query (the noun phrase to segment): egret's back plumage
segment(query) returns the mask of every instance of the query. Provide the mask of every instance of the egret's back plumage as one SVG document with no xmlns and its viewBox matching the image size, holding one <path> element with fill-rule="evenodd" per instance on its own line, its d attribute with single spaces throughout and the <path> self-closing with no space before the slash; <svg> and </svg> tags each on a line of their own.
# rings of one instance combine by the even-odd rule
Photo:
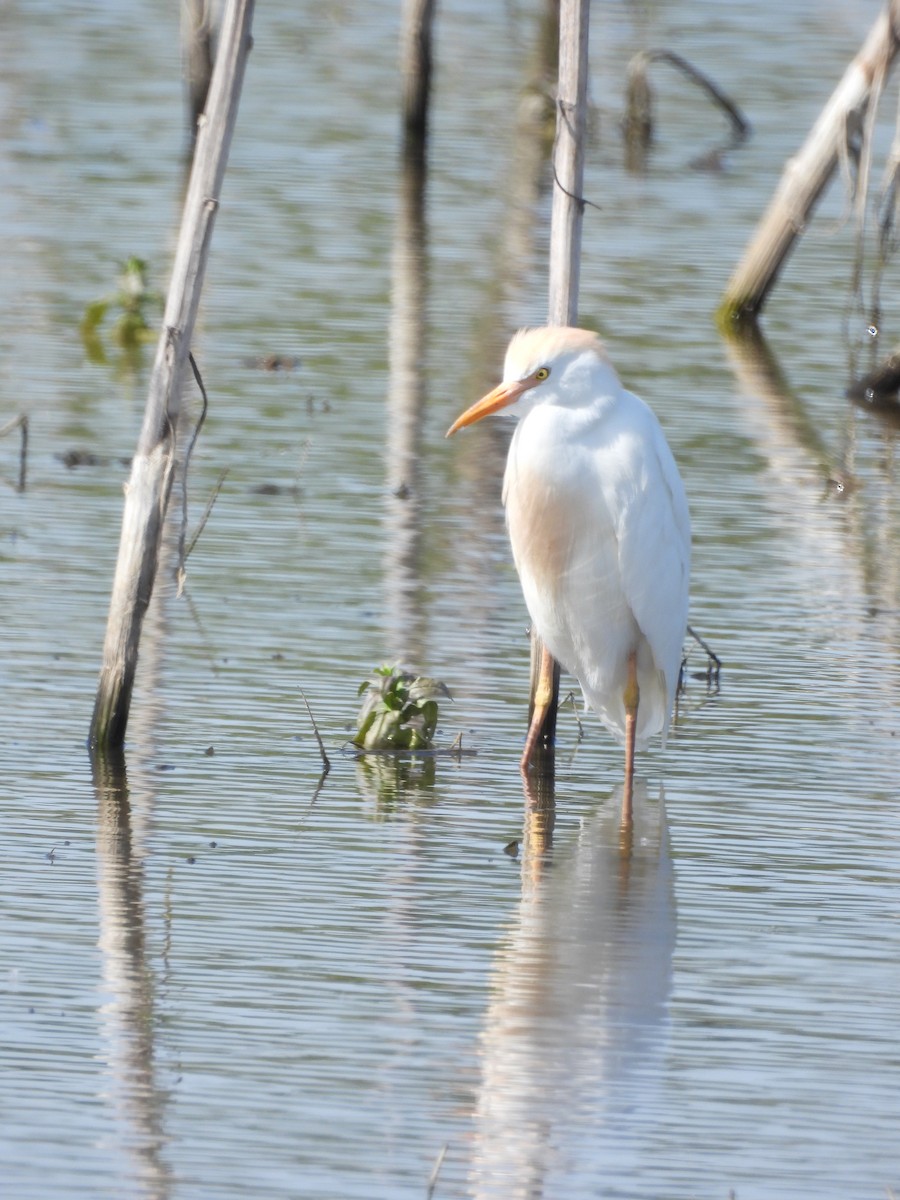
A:
<svg viewBox="0 0 900 1200">
<path fill-rule="evenodd" d="M 511 443 L 504 481 L 504 501 L 513 553 L 531 620 L 552 655 L 579 680 L 587 703 L 618 738 L 625 736 L 625 690 L 629 653 L 636 652 L 639 697 L 637 736 L 639 743 L 658 733 L 665 737 L 674 700 L 687 617 L 690 558 L 690 523 L 684 487 L 658 421 L 644 402 L 623 388 L 596 335 L 563 326 L 517 333 L 507 353 L 503 382 L 523 380 L 545 366 L 549 377 L 527 390 L 514 407 L 523 413 Z"/>
</svg>

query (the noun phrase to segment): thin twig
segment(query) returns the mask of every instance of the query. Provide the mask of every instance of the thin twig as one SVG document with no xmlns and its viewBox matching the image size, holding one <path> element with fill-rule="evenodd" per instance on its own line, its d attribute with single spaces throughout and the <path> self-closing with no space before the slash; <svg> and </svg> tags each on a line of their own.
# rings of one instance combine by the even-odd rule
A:
<svg viewBox="0 0 900 1200">
<path fill-rule="evenodd" d="M 21 413 L 18 417 L 13 418 L 0 428 L 0 436 L 5 436 L 6 434 L 23 425 L 27 425 L 27 416 Z"/>
<path fill-rule="evenodd" d="M 19 464 L 19 476 L 16 490 L 21 493 L 25 491 L 26 483 L 27 454 L 29 423 L 27 414 L 23 413 L 12 419 L 0 428 L 0 437 L 18 428 L 21 429 L 21 438 Z"/>
<path fill-rule="evenodd" d="M 751 126 L 735 103 L 707 76 L 681 55 L 665 49 L 647 51 L 643 55 L 645 62 L 664 61 L 670 63 L 703 89 L 720 108 L 727 114 L 732 126 L 733 145 L 739 145 L 749 137 Z"/>
<path fill-rule="evenodd" d="M 426 1196 L 426 1200 L 432 1200 L 441 1168 L 449 1148 L 449 1143 L 445 1143 L 440 1149 L 437 1156 L 429 1178 Z"/>
<path fill-rule="evenodd" d="M 221 471 L 205 508 L 203 515 L 195 532 L 185 552 L 185 560 L 190 556 L 203 530 L 230 469 L 226 467 Z"/>
<path fill-rule="evenodd" d="M 855 198 L 856 220 L 856 232 L 852 287 L 854 293 L 861 297 L 864 268 L 867 208 L 873 151 L 874 132 L 882 95 L 890 67 L 890 62 L 883 58 L 877 63 L 872 82 L 869 102 L 860 124 L 860 140 L 857 153 Z M 849 153 L 851 141 L 851 130 L 848 122 L 848 136 L 844 145 Z"/>
<path fill-rule="evenodd" d="M 190 556 L 203 530 L 222 487 L 231 469 L 227 467 L 221 471 L 204 511 L 203 515 L 195 532 L 186 550 L 186 558 Z"/>
<path fill-rule="evenodd" d="M 711 668 L 708 665 L 706 676 L 707 683 L 718 685 L 720 672 L 722 664 L 721 660 L 701 636 L 688 624 L 687 629 L 687 634 L 697 642 L 707 655 L 710 662 L 715 665 Z"/>
<path fill-rule="evenodd" d="M 199 633 L 201 644 L 208 657 L 210 669 L 213 675 L 217 675 L 219 670 L 216 661 L 216 655 L 214 647 L 205 629 L 198 609 L 193 600 L 189 589 L 185 586 L 181 594 L 182 598 L 186 601 L 189 611 Z"/>
<path fill-rule="evenodd" d="M 570 690 L 562 703 L 567 705 L 570 701 L 572 710 L 578 729 L 578 739 L 583 741 L 584 735 L 584 728 L 577 711 L 577 700 L 574 691 Z"/>
<path fill-rule="evenodd" d="M 182 595 L 186 573 L 186 562 L 187 554 L 185 550 L 188 504 L 188 478 L 190 461 L 198 437 L 206 418 L 208 409 L 208 397 L 198 368 L 192 353 L 189 351 L 188 358 L 193 374 L 201 393 L 203 403 L 201 412 L 194 429 L 185 454 L 182 489 L 182 516 L 178 547 L 178 565 L 177 569 L 178 587 L 178 597 Z"/>
<path fill-rule="evenodd" d="M 328 775 L 330 768 L 326 767 L 322 772 L 310 799 L 307 808 L 309 810 L 313 808 L 323 788 Z"/>
<path fill-rule="evenodd" d="M 551 156 L 551 166 L 555 183 L 563 193 L 578 204 L 583 212 L 584 206 L 589 206 L 599 211 L 603 211 L 601 206 L 581 196 L 577 196 L 566 188 L 561 182 L 557 173 L 555 164 L 556 152 L 556 145 L 559 135 L 558 128 L 554 140 L 553 152 Z M 557 98 L 557 104 L 564 120 L 567 120 L 566 109 L 566 103 L 561 98 Z"/>
<path fill-rule="evenodd" d="M 308 712 L 316 740 L 318 745 L 324 768 L 323 776 L 326 775 L 331 768 L 331 764 L 327 754 L 309 703 L 301 688 L 300 693 Z"/>
<path fill-rule="evenodd" d="M 555 183 L 563 193 L 572 199 L 583 208 L 589 206 L 601 212 L 603 211 L 602 207 L 594 202 L 589 200 L 584 197 L 578 196 L 571 192 L 562 184 L 556 171 L 555 164 L 551 164 Z"/>
<path fill-rule="evenodd" d="M 900 99 L 898 99 L 898 112 L 895 122 L 894 136 L 885 167 L 885 173 L 877 204 L 878 239 L 879 253 L 874 266 L 872 289 L 872 304 L 873 322 L 880 325 L 880 293 L 882 277 L 890 259 L 897 247 L 895 228 L 898 206 L 898 179 L 900 175 Z"/>
</svg>

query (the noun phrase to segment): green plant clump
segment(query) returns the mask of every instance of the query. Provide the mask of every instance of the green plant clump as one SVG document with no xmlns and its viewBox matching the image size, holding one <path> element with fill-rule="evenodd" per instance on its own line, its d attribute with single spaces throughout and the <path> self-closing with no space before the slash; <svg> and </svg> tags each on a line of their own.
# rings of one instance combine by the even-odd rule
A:
<svg viewBox="0 0 900 1200">
<path fill-rule="evenodd" d="M 452 697 L 443 683 L 427 677 L 417 677 L 395 665 L 375 668 L 374 677 L 361 683 L 358 694 L 365 697 L 359 715 L 353 744 L 366 751 L 424 750 L 430 749 L 438 718 L 437 697 Z"/>
<path fill-rule="evenodd" d="M 136 351 L 143 343 L 156 339 L 158 322 L 157 312 L 162 309 L 163 297 L 147 286 L 147 262 L 133 255 L 122 266 L 118 290 L 114 295 L 89 303 L 80 324 L 82 339 L 92 361 L 105 363 L 106 359 L 100 333 L 101 325 L 108 314 L 117 314 L 112 329 L 113 340 L 124 351 Z M 148 310 L 153 310 L 149 320 Z"/>
</svg>

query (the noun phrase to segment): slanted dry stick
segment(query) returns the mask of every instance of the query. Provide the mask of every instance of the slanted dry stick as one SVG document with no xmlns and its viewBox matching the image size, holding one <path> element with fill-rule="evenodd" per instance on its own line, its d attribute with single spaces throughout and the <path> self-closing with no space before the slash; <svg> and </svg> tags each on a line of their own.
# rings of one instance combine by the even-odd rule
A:
<svg viewBox="0 0 900 1200">
<path fill-rule="evenodd" d="M 873 89 L 880 88 L 900 46 L 900 0 L 890 0 L 820 115 L 799 153 L 787 163 L 777 190 L 728 285 L 718 315 L 723 325 L 757 318 L 797 238 L 802 233 L 821 194 L 847 151 L 848 141 L 856 129 L 862 129 Z"/>
<path fill-rule="evenodd" d="M 253 0 L 229 0 L 205 115 L 201 120 L 160 339 L 152 372 L 144 420 L 127 488 L 120 544 L 103 652 L 103 661 L 90 731 L 90 744 L 103 751 L 123 746 L 133 689 L 142 626 L 155 581 L 163 524 L 171 491 L 175 436 L 181 404 L 180 390 L 197 314 L 215 217 L 236 118 L 245 65 L 250 47 Z"/>
</svg>

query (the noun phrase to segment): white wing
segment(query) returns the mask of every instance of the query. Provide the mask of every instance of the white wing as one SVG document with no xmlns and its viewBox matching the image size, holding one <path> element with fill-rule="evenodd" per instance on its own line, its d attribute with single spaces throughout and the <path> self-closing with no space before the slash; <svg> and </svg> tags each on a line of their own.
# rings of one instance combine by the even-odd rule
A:
<svg viewBox="0 0 900 1200">
<path fill-rule="evenodd" d="M 688 613 L 691 548 L 690 519 L 685 491 L 678 469 L 655 415 L 639 398 L 627 392 L 622 395 L 630 429 L 639 430 L 640 450 L 636 452 L 617 504 L 620 565 L 624 591 L 636 621 L 650 645 L 656 665 L 665 674 L 667 697 L 667 721 L 670 714 L 679 672 Z"/>
</svg>

